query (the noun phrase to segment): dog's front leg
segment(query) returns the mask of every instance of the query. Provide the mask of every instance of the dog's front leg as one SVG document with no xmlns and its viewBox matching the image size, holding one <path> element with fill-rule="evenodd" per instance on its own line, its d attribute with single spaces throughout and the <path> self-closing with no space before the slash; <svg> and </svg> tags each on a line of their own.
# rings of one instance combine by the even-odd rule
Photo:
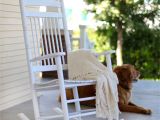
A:
<svg viewBox="0 0 160 120">
<path fill-rule="evenodd" d="M 132 105 L 119 103 L 119 105 L 118 103 L 120 111 L 124 112 L 128 112 L 137 113 L 146 114 L 150 115 L 151 114 L 151 110 L 149 109 L 144 109 L 144 108 Z"/>
<path fill-rule="evenodd" d="M 132 102 L 129 102 L 128 105 L 134 106 L 138 106 Z"/>
<path fill-rule="evenodd" d="M 150 115 L 152 111 L 150 109 L 146 109 L 133 103 L 134 102 L 129 102 L 128 104 L 132 106 L 135 106 L 139 108 L 140 109 L 142 109 L 150 111 Z"/>
</svg>

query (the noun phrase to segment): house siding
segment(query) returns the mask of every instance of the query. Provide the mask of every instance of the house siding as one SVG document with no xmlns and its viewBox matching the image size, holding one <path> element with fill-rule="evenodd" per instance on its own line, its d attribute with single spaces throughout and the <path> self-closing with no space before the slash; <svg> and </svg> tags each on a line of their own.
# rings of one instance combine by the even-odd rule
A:
<svg viewBox="0 0 160 120">
<path fill-rule="evenodd" d="M 22 29 L 21 18 L 19 4 L 19 0 L 0 0 L 0 111 L 8 108 L 21 103 L 27 100 L 31 99 L 28 70 L 27 65 L 26 56 Z"/>
</svg>

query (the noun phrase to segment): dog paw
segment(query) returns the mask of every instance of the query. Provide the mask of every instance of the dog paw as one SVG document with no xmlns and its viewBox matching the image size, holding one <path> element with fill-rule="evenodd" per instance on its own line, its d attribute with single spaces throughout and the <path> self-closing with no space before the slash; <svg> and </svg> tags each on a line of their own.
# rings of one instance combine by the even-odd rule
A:
<svg viewBox="0 0 160 120">
<path fill-rule="evenodd" d="M 152 111 L 149 109 L 147 109 L 145 114 L 150 115 L 152 114 Z"/>
</svg>

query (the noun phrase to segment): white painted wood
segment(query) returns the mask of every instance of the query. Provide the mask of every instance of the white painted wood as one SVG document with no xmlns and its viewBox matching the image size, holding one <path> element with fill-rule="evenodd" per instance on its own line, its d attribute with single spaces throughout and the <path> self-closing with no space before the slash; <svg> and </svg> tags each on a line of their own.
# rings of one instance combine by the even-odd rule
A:
<svg viewBox="0 0 160 120">
<path fill-rule="evenodd" d="M 64 22 L 62 22 L 64 31 L 65 38 L 66 42 L 65 40 L 66 44 L 67 50 L 69 53 L 71 50 L 71 46 L 69 34 L 67 22 L 66 18 L 65 11 L 64 1 L 63 0 L 59 0 L 62 2 L 62 6 L 61 11 L 63 15 L 62 21 Z"/>
<path fill-rule="evenodd" d="M 21 91 L 17 93 L 15 93 L 11 95 L 4 97 L 1 98 L 1 104 L 0 105 L 1 105 L 11 102 L 13 100 L 18 99 L 16 98 L 21 98 L 22 97 L 30 94 L 30 90 L 28 89 Z"/>
<path fill-rule="evenodd" d="M 40 117 L 40 119 L 45 120 L 53 119 L 62 118 L 64 116 L 62 115 L 55 115 L 53 116 L 44 116 Z"/>
<path fill-rule="evenodd" d="M 15 12 L 11 11 L 1 10 L 0 13 L 0 17 L 3 18 L 3 17 L 10 18 L 20 18 L 19 12 Z"/>
<path fill-rule="evenodd" d="M 0 0 L 2 1 L 2 5 L 3 4 L 15 5 L 19 5 L 19 0 L 11 0 L 13 1 L 9 0 Z"/>
<path fill-rule="evenodd" d="M 92 97 L 82 98 L 78 98 L 77 96 L 77 99 L 69 100 L 67 100 L 67 103 L 71 103 L 84 101 L 91 100 L 95 100 L 96 97 Z M 79 110 L 80 110 L 80 109 L 79 108 Z"/>
<path fill-rule="evenodd" d="M 47 71 L 52 71 L 57 70 L 57 66 L 55 65 L 50 65 L 46 66 L 36 66 L 32 68 L 33 73 L 34 72 Z M 63 69 L 66 70 L 67 69 L 67 65 L 63 65 Z"/>
<path fill-rule="evenodd" d="M 23 91 L 27 89 L 31 89 L 30 88 L 29 84 L 28 86 L 26 85 L 25 87 L 21 85 L 20 86 L 16 86 L 18 87 L 12 89 L 12 93 L 10 90 L 6 90 L 2 93 L 4 94 L 0 94 L 0 98 L 5 98 L 7 96 L 13 95 L 13 93 L 18 93 L 19 91 Z"/>
<path fill-rule="evenodd" d="M 75 80 L 73 84 L 73 82 L 69 82 L 69 83 L 65 85 L 65 88 L 74 88 L 76 85 L 77 87 L 82 86 L 95 85 L 96 84 L 95 80 L 94 82 L 90 81 L 88 83 L 86 82 L 83 83 L 83 82 L 76 83 L 78 82 L 76 81 Z M 65 83 L 67 81 L 66 79 Z M 82 81 L 82 80 L 81 79 L 81 81 Z M 71 85 L 71 83 L 72 83 L 72 84 Z"/>
<path fill-rule="evenodd" d="M 67 103 L 66 92 L 64 82 L 64 78 L 62 72 L 63 69 L 62 68 L 61 60 L 60 57 L 57 57 L 56 59 L 57 71 L 59 80 L 60 90 L 61 98 L 62 102 L 61 100 L 62 104 L 62 109 L 64 117 L 64 120 L 69 120 L 69 112 Z"/>
<path fill-rule="evenodd" d="M 15 48 L 12 47 L 14 45 L 12 44 L 8 45 L 4 45 L 0 46 L 1 48 L 0 52 L 8 51 L 12 51 L 16 48 L 19 49 L 25 49 L 24 46 L 24 44 L 22 44 L 16 43 L 18 44 L 14 44 Z"/>
<path fill-rule="evenodd" d="M 6 69 L 6 71 L 11 69 L 15 69 L 23 66 L 26 66 L 26 61 L 20 61 L 16 63 L 15 64 L 11 63 L 2 64 L 0 70 L 1 71 L 5 71 Z"/>
<path fill-rule="evenodd" d="M 86 39 L 87 35 L 86 30 L 86 26 L 85 25 L 81 25 L 79 26 L 80 30 L 80 38 L 79 45 L 80 43 L 80 48 L 86 48 Z"/>
<path fill-rule="evenodd" d="M 78 88 L 77 87 L 73 87 L 75 88 L 72 88 L 74 97 L 74 100 L 69 102 L 75 103 L 75 108 L 77 113 L 80 113 L 81 109 L 80 102 L 80 100 L 78 92 Z M 81 116 L 77 118 L 79 119 L 80 120 L 81 120 Z M 84 98 L 84 101 L 89 100 L 89 98 L 85 100 Z M 67 102 L 68 104 L 68 99 Z"/>
<path fill-rule="evenodd" d="M 2 10 L 8 11 L 12 11 L 19 12 L 19 6 L 18 5 L 14 5 L 7 3 L 9 4 L 5 3 L 7 4 L 4 3 L 1 3 L 0 7 L 1 5 L 0 10 L 0 11 L 4 11 Z"/>
<path fill-rule="evenodd" d="M 31 84 L 34 84 L 35 79 L 34 74 L 34 72 L 38 70 L 42 71 L 47 70 L 51 70 L 50 68 L 58 70 L 58 77 L 60 81 L 59 82 L 62 100 L 62 106 L 64 114 L 64 119 L 67 120 L 69 119 L 69 115 L 67 106 L 66 101 L 67 103 L 66 98 L 65 91 L 64 80 L 62 72 L 63 68 L 62 69 L 61 58 L 62 58 L 64 64 L 64 58 L 60 56 L 65 55 L 63 54 L 64 53 L 58 54 L 54 52 L 63 52 L 61 40 L 60 35 L 61 37 L 59 24 L 60 20 L 58 18 L 57 20 L 57 15 L 50 13 L 41 13 L 35 14 L 35 12 L 29 13 L 25 11 L 25 5 L 28 5 L 22 0 L 20 1 L 21 7 L 21 11 L 23 26 L 25 42 L 26 51 L 27 55 L 28 66 L 30 74 Z M 40 117 L 38 102 L 37 100 L 36 93 L 37 88 L 33 85 L 31 85 L 32 87 L 32 94 L 34 110 L 35 115 L 35 119 L 38 120 Z M 42 29 L 42 30 L 38 31 L 44 33 L 43 34 L 43 39 L 41 39 L 41 33 L 40 33 L 38 37 L 34 37 L 37 36 L 37 32 L 33 31 L 34 26 L 36 27 L 37 25 L 31 20 L 33 18 L 35 21 L 35 17 L 41 17 L 41 21 L 37 20 L 40 22 L 37 22 L 42 24 L 38 25 L 38 27 Z M 71 50 L 70 49 L 69 37 L 66 22 L 64 25 L 65 31 L 65 36 L 67 43 L 67 50 Z M 40 55 L 42 56 L 37 55 L 36 51 L 36 49 L 40 47 L 36 47 L 35 41 L 39 42 L 41 40 L 41 48 L 42 53 Z M 28 35 L 28 33 L 27 28 L 28 30 L 27 22 L 26 22 L 29 17 L 31 24 L 32 37 L 30 38 Z M 54 34 L 49 32 L 54 32 L 55 37 L 54 38 L 55 40 L 53 41 L 52 42 L 53 45 L 57 44 L 57 47 L 52 50 L 51 47 L 51 40 L 50 39 L 54 37 L 53 36 L 50 38 L 51 37 L 49 36 Z M 56 66 L 55 68 L 53 61 L 52 63 L 53 65 L 50 64 L 50 58 L 55 58 Z M 45 58 L 47 61 L 44 65 L 38 63 Z M 50 29 L 49 24 L 54 24 L 54 26 L 52 28 L 55 30 L 47 30 Z M 57 13 L 59 18 L 59 14 L 61 17 L 61 14 Z M 35 40 L 39 37 L 40 38 L 39 40 Z M 45 87 L 41 86 L 44 88 L 42 89 L 47 88 L 47 86 Z M 67 22 L 66 21 L 63 17 L 63 21 L 64 21 Z M 39 68 L 41 67 L 45 67 L 45 69 L 43 68 Z M 39 3 L 40 2 L 35 1 L 35 2 Z M 65 13 L 63 8 L 63 13 Z M 54 41 L 56 41 L 56 43 L 54 44 Z M 65 6 L 62 4 L 63 7 L 62 8 Z M 35 3 L 32 4 L 35 5 Z M 46 18 L 50 17 L 49 18 L 49 19 Z M 42 47 L 46 46 L 45 47 L 45 48 Z M 32 49 L 27 49 L 30 48 Z"/>
<path fill-rule="evenodd" d="M 3 30 L 0 30 L 0 32 L 10 32 L 19 31 L 23 31 L 22 26 L 23 25 L 13 24 L 7 24 L 9 25 L 2 24 L 4 25 L 0 24 L 1 29 L 3 26 Z M 5 19 L 9 19 L 11 18 L 7 18 Z M 30 28 L 29 31 L 31 31 Z M 20 17 L 19 19 L 21 19 Z M 30 27 L 30 26 L 29 25 L 29 27 Z M 23 37 L 22 36 L 22 38 L 23 38 Z M 22 41 L 22 40 L 21 39 L 21 41 Z"/>
<path fill-rule="evenodd" d="M 61 14 L 53 13 L 48 13 L 40 12 L 42 13 L 38 12 L 25 12 L 25 15 L 28 17 L 49 17 L 53 18 L 51 17 L 56 18 L 54 17 L 58 18 L 61 18 L 63 16 Z"/>
<path fill-rule="evenodd" d="M 24 49 L 17 49 L 17 48 L 13 51 L 4 51 L 0 53 L 2 58 L 9 57 L 17 56 L 20 55 L 24 54 Z M 3 53 L 3 54 L 2 55 L 2 53 Z"/>
<path fill-rule="evenodd" d="M 29 94 L 30 88 L 29 84 L 28 71 L 26 64 L 26 58 L 24 44 L 22 30 L 21 15 L 20 17 L 19 1 L 17 0 L 9 1 L 11 0 L 1 0 L 0 5 L 0 56 L 0 111 L 13 106 L 21 103 L 31 98 L 31 95 Z"/>
<path fill-rule="evenodd" d="M 7 90 L 11 88 L 16 88 L 14 87 L 20 86 L 26 84 L 27 86 L 27 83 L 30 83 L 26 80 L 29 78 L 27 78 L 23 80 L 20 79 L 9 83 L 4 84 L 6 83 L 2 84 L 4 86 L 1 86 L 0 90 L 3 91 Z M 3 94 L 3 93 L 2 92 L 2 94 Z"/>
<path fill-rule="evenodd" d="M 11 76 L 7 76 L 2 78 L 1 76 L 0 80 L 1 78 L 1 82 L 0 83 L 2 84 L 6 84 L 16 81 L 26 79 L 30 79 L 28 77 L 28 73 L 26 72 L 21 72 L 21 76 L 17 74 Z"/>
<path fill-rule="evenodd" d="M 22 32 L 23 31 L 14 31 L 16 32 L 11 31 L 5 32 L 7 31 L 3 32 L 0 32 L 0 39 L 9 38 L 22 37 L 23 37 Z"/>
<path fill-rule="evenodd" d="M 107 67 L 110 71 L 113 71 L 112 68 L 111 55 L 112 54 L 116 52 L 115 50 L 110 50 L 100 53 L 95 53 L 97 57 L 98 56 L 104 55 L 106 57 L 106 61 Z"/>
<path fill-rule="evenodd" d="M 34 38 L 33 37 L 34 35 L 32 34 L 32 39 L 30 39 L 30 38 L 27 31 L 27 19 L 28 19 L 26 15 L 25 17 L 25 9 L 28 9 L 26 8 L 25 7 L 24 0 L 20 0 L 19 3 L 20 1 L 20 7 L 22 19 L 23 29 L 24 41 L 26 50 L 27 60 L 28 69 L 29 71 L 30 83 L 32 95 L 33 106 L 34 110 L 35 119 L 38 120 L 40 117 L 39 107 L 38 104 L 38 100 L 37 96 L 36 91 L 33 84 L 34 84 L 35 78 L 34 73 L 32 71 L 32 63 L 30 63 L 30 60 L 35 57 L 36 57 L 34 53 L 33 55 L 32 49 L 29 48 L 32 48 L 28 45 L 33 45 L 32 41 L 33 41 Z"/>
<path fill-rule="evenodd" d="M 87 26 L 85 25 L 79 25 L 80 30 L 80 34 L 79 47 L 81 50 L 82 48 L 89 49 L 93 49 L 94 47 L 94 43 L 91 42 L 88 37 L 86 30 Z"/>
<path fill-rule="evenodd" d="M 0 64 L 10 63 L 17 62 L 26 61 L 26 55 L 24 54 L 20 54 L 22 55 L 17 55 L 10 57 L 5 57 L 1 58 Z M 11 58 L 12 58 L 12 59 L 11 60 Z"/>
<path fill-rule="evenodd" d="M 12 24 L 17 23 L 21 23 L 21 20 L 18 18 L 12 18 L 8 19 L 4 18 L 0 18 L 0 23 L 3 24 L 10 24 L 14 23 Z"/>
<path fill-rule="evenodd" d="M 11 100 L 7 103 L 0 105 L 1 110 L 5 110 L 6 109 L 14 106 L 22 103 L 26 101 L 31 99 L 31 95 L 29 94 L 22 96 L 18 99 Z"/>
<path fill-rule="evenodd" d="M 16 68 L 8 70 L 4 71 L 6 70 L 0 72 L 2 73 L 3 74 L 3 78 L 17 74 L 21 75 L 19 74 L 22 73 L 26 72 L 27 74 L 28 71 L 27 66 L 26 68 L 26 64 L 25 66 L 20 66 L 22 67 L 18 68 L 14 69 Z"/>
<path fill-rule="evenodd" d="M 16 44 L 23 44 L 24 46 L 24 42 L 22 41 L 23 37 L 24 36 L 20 37 L 16 37 L 2 38 L 0 40 L 0 48 L 2 46 Z M 9 31 L 5 29 L 6 32 Z M 14 32 L 14 31 L 15 30 L 11 31 Z M 16 26 L 15 25 L 15 27 L 16 27 Z M 1 26 L 1 28 L 2 28 L 2 27 Z"/>
<path fill-rule="evenodd" d="M 24 4 L 28 6 L 28 5 L 35 6 L 48 6 L 57 7 L 61 7 L 61 3 L 57 1 L 53 0 L 33 0 L 35 1 L 31 0 L 24 0 Z"/>
<path fill-rule="evenodd" d="M 48 3 L 52 2 L 49 0 L 44 1 L 40 0 L 20 0 L 20 4 L 22 19 L 24 35 L 24 41 L 26 50 L 27 58 L 27 63 L 29 71 L 31 88 L 32 94 L 33 107 L 34 107 L 35 120 L 43 119 L 42 120 L 53 118 L 57 116 L 48 116 L 44 117 L 40 115 L 39 105 L 37 97 L 37 93 L 40 91 L 52 89 L 59 88 L 60 93 L 61 97 L 61 102 L 64 120 L 70 120 L 68 119 L 77 117 L 81 119 L 81 115 L 82 116 L 92 115 L 95 114 L 95 110 L 93 111 L 85 111 L 85 113 L 81 113 L 80 101 L 92 100 L 96 97 L 79 98 L 78 93 L 77 87 L 80 86 L 93 85 L 97 84 L 95 80 L 91 80 L 85 81 L 87 80 L 75 81 L 71 80 L 65 81 L 63 76 L 64 64 L 66 67 L 66 64 L 64 59 L 65 53 L 64 55 L 63 47 L 66 47 L 66 53 L 71 51 L 69 32 L 68 31 L 65 13 L 64 5 L 63 0 L 60 0 L 61 4 L 61 6 L 55 6 L 58 7 L 53 9 L 57 9 L 56 13 L 55 15 L 55 11 L 53 12 L 42 12 L 28 11 L 27 7 L 30 5 L 32 6 L 36 5 L 41 5 L 48 6 Z M 37 72 L 49 71 L 53 71 L 53 70 L 57 71 L 58 77 L 58 83 L 56 84 L 46 84 L 40 85 L 36 83 L 36 76 Z M 74 98 L 73 100 L 67 100 L 66 95 L 66 88 L 73 88 Z M 74 102 L 76 106 L 76 113 L 71 115 L 69 112 L 67 103 L 72 103 L 70 102 Z M 62 46 L 62 37 L 61 39 L 62 31 L 62 27 L 63 29 L 66 46 Z M 30 21 L 31 26 L 30 31 L 28 26 L 29 22 L 27 21 Z M 30 34 L 31 31 L 31 36 Z"/>
<path fill-rule="evenodd" d="M 30 60 L 32 62 L 41 60 L 49 58 L 54 58 L 58 56 L 64 56 L 66 54 L 63 52 L 58 52 L 60 53 L 56 53 L 52 54 L 54 53 L 50 54 L 44 55 L 36 57 Z"/>
</svg>

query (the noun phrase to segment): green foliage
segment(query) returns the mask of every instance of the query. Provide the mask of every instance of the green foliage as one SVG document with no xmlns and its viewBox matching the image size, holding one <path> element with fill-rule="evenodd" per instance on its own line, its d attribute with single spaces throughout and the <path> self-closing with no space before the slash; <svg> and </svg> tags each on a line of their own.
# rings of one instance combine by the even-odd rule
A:
<svg viewBox="0 0 160 120">
<path fill-rule="evenodd" d="M 95 43 L 95 50 L 98 52 L 102 52 L 108 49 L 110 49 L 110 44 L 107 42 L 105 41 L 108 41 L 108 37 L 106 36 L 97 34 L 97 31 L 93 30 L 95 29 L 89 28 L 87 29 L 87 33 L 88 35 L 90 40 Z M 102 34 L 102 32 L 99 33 Z"/>
<path fill-rule="evenodd" d="M 144 78 L 152 78 L 157 79 L 155 78 L 160 78 L 160 40 L 160 30 L 154 30 L 146 28 L 143 28 L 137 27 L 135 31 L 135 32 L 126 33 L 124 39 L 124 45 L 123 43 L 124 48 L 123 51 L 124 55 L 123 57 L 124 63 L 130 63 L 135 65 L 141 72 L 141 77 Z"/>
<path fill-rule="evenodd" d="M 116 49 L 117 45 L 117 28 L 118 22 L 122 22 L 123 34 L 123 59 L 124 63 L 127 63 L 135 65 L 138 69 L 140 69 L 142 75 L 141 76 L 145 78 L 160 78 L 160 26 L 158 25 L 154 26 L 155 18 L 159 19 L 160 17 L 160 13 L 158 4 L 155 2 L 147 6 L 144 4 L 144 0 L 89 0 L 84 0 L 89 4 L 88 11 L 94 13 L 95 17 L 96 20 L 98 24 L 96 32 L 96 50 L 101 51 L 103 51 L 109 49 L 109 44 L 111 49 Z"/>
</svg>

